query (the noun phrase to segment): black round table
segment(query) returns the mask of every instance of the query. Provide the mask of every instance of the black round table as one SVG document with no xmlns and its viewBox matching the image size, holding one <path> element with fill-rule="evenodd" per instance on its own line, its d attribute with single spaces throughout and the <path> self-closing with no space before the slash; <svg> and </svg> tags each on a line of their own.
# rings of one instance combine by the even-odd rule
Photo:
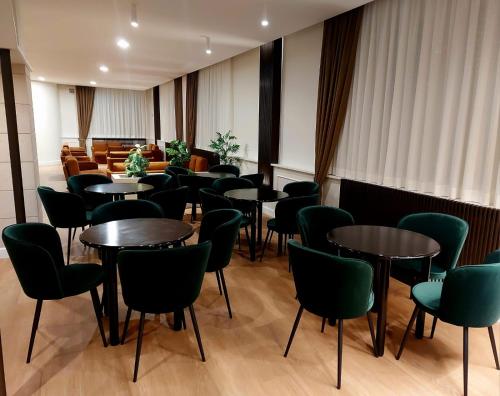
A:
<svg viewBox="0 0 500 396">
<path fill-rule="evenodd" d="M 124 199 L 125 195 L 142 193 L 151 190 L 155 188 L 152 185 L 143 183 L 107 183 L 103 184 L 98 184 L 89 186 L 85 188 L 85 191 L 91 193 L 112 195 L 113 200 L 117 200 Z"/>
<path fill-rule="evenodd" d="M 194 231 L 192 226 L 177 220 L 162 218 L 139 218 L 113 221 L 93 226 L 85 230 L 80 236 L 80 240 L 84 245 L 100 249 L 103 267 L 106 274 L 107 302 L 106 307 L 109 319 L 110 345 L 118 345 L 119 339 L 118 298 L 117 285 L 117 269 L 116 262 L 118 250 L 132 248 L 159 248 L 173 245 L 177 246 L 183 241 L 193 235 Z"/>
<path fill-rule="evenodd" d="M 231 190 L 224 193 L 224 196 L 230 199 L 252 202 L 251 220 L 250 251 L 250 257 L 251 261 L 255 261 L 256 249 L 256 244 L 262 244 L 262 204 L 265 202 L 275 202 L 288 197 L 288 194 L 282 191 L 274 190 L 269 187 L 263 186 L 258 188 L 252 188 Z M 256 218 L 257 216 L 257 242 L 256 239 L 256 232 L 255 228 Z"/>
<path fill-rule="evenodd" d="M 374 308 L 377 312 L 377 331 L 376 342 L 378 355 L 382 357 L 384 353 L 387 310 L 387 301 L 391 262 L 393 260 L 416 259 L 426 259 L 419 281 L 427 281 L 429 277 L 432 258 L 440 253 L 440 245 L 433 239 L 422 234 L 398 228 L 372 225 L 352 225 L 332 229 L 327 235 L 328 241 L 337 247 L 360 255 L 364 257 L 375 258 L 376 269 L 374 273 L 374 281 L 375 303 Z M 422 337 L 425 318 L 424 314 L 419 316 L 417 323 L 417 337 Z"/>
<path fill-rule="evenodd" d="M 195 172 L 195 175 L 198 176 L 207 177 L 215 179 L 224 178 L 233 178 L 237 177 L 235 175 L 231 173 L 221 172 L 214 172 L 204 171 L 202 172 Z"/>
</svg>

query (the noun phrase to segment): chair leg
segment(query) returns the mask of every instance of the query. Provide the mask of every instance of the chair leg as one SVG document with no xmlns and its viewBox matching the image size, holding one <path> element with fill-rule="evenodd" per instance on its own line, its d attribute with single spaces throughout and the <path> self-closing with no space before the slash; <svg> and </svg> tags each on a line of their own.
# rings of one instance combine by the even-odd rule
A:
<svg viewBox="0 0 500 396">
<path fill-rule="evenodd" d="M 265 237 L 264 243 L 262 247 L 262 250 L 260 259 L 261 263 L 265 252 L 265 250 L 270 239 L 270 236 L 272 232 L 270 229 L 268 229 L 266 235 L 266 239 Z"/>
<path fill-rule="evenodd" d="M 125 320 L 122 336 L 121 341 L 122 346 L 125 342 L 128 330 L 128 328 L 131 316 L 132 310 L 130 307 L 128 307 Z"/>
<path fill-rule="evenodd" d="M 397 354 L 396 359 L 399 360 L 403 351 L 404 348 L 407 341 L 408 336 L 418 314 L 419 310 L 417 306 L 415 306 L 415 308 L 413 312 L 404 335 L 401 343 L 400 348 Z"/>
<path fill-rule="evenodd" d="M 435 316 L 433 319 L 432 327 L 431 331 L 430 338 L 433 339 L 437 323 L 438 318 Z"/>
<path fill-rule="evenodd" d="M 248 226 L 245 226 L 245 231 L 247 243 L 250 247 L 250 238 L 248 228 Z"/>
<path fill-rule="evenodd" d="M 241 238 L 240 233 L 239 231 L 237 236 L 238 244 L 238 250 L 241 250 Z"/>
<path fill-rule="evenodd" d="M 464 396 L 467 396 L 468 392 L 468 327 L 464 327 L 463 330 L 463 374 L 464 392 Z"/>
<path fill-rule="evenodd" d="M 73 230 L 72 240 L 73 242 L 76 234 L 76 232 L 77 228 L 76 226 Z"/>
<path fill-rule="evenodd" d="M 219 294 L 222 295 L 222 290 L 221 285 L 220 276 L 218 271 L 215 271 L 216 275 L 217 282 L 218 284 Z"/>
<path fill-rule="evenodd" d="M 194 308 L 191 304 L 189 307 L 190 314 L 194 329 L 197 340 L 198 345 L 201 357 L 201 359 L 204 363 L 206 361 L 205 358 L 203 347 L 199 330 L 195 314 Z"/>
<path fill-rule="evenodd" d="M 369 310 L 367 313 L 367 319 L 369 327 L 371 337 L 373 348 L 374 354 L 376 358 L 378 356 L 378 352 L 377 352 L 375 336 L 373 324 L 371 318 Z"/>
<path fill-rule="evenodd" d="M 342 363 L 342 355 L 343 333 L 343 319 L 339 319 L 338 324 L 338 357 L 337 378 L 337 388 L 341 390 L 341 385 Z"/>
<path fill-rule="evenodd" d="M 182 321 L 183 330 L 186 330 L 187 326 L 186 327 L 186 322 L 184 312 L 183 310 L 182 313 L 181 321 Z"/>
<path fill-rule="evenodd" d="M 222 287 L 224 294 L 228 310 L 229 316 L 231 319 L 232 317 L 232 313 L 230 305 L 228 293 L 225 281 L 225 279 L 223 273 L 223 269 L 219 270 L 219 271 Z"/>
<path fill-rule="evenodd" d="M 144 329 L 145 316 L 145 312 L 141 312 L 139 328 L 139 332 L 137 340 L 136 354 L 135 361 L 134 371 L 133 382 L 136 382 L 138 373 L 140 357 L 141 352 L 143 335 Z"/>
<path fill-rule="evenodd" d="M 496 345 L 494 336 L 493 327 L 489 325 L 488 330 L 490 339 L 494 357 L 496 368 L 498 370 L 500 370 L 499 360 L 498 357 Z"/>
<path fill-rule="evenodd" d="M 30 363 L 33 348 L 35 339 L 36 333 L 38 326 L 41 312 L 43 300 L 39 299 L 38 298 L 36 305 L 34 317 L 32 326 L 32 330 L 31 334 L 30 339 L 26 363 Z"/>
<path fill-rule="evenodd" d="M 300 321 L 303 310 L 304 309 L 302 305 L 299 308 L 296 318 L 294 322 L 293 326 L 288 342 L 284 355 L 284 357 L 287 357 L 290 348 L 296 331 Z"/>
<path fill-rule="evenodd" d="M 324 316 L 322 320 L 321 333 L 324 333 L 325 326 L 327 318 L 325 317 Z"/>
<path fill-rule="evenodd" d="M 68 237 L 67 254 L 67 264 L 68 266 L 70 262 L 71 244 L 72 240 L 71 239 L 71 228 L 69 228 L 68 231 Z"/>
<path fill-rule="evenodd" d="M 94 288 L 90 290 L 90 291 L 94 309 L 99 329 L 103 344 L 104 348 L 108 346 L 101 317 L 100 305 L 99 296 L 96 288 Z"/>
</svg>

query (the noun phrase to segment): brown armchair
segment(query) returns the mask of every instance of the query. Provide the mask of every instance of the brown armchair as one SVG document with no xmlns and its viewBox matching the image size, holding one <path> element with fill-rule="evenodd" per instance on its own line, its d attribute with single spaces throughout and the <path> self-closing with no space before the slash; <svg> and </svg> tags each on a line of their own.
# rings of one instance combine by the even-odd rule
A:
<svg viewBox="0 0 500 396">
<path fill-rule="evenodd" d="M 106 171 L 100 170 L 97 163 L 92 161 L 78 161 L 75 157 L 69 156 L 63 164 L 63 169 L 66 180 L 71 176 L 83 174 L 97 174 L 106 175 Z"/>
<path fill-rule="evenodd" d="M 194 172 L 200 172 L 207 171 L 208 169 L 208 162 L 207 158 L 196 155 L 191 155 L 191 156 L 188 167 Z"/>
</svg>

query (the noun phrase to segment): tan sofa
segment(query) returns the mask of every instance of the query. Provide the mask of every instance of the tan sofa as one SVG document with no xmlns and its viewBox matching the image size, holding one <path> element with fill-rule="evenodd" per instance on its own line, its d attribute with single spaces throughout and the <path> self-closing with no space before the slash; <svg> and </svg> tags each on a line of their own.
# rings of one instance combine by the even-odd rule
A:
<svg viewBox="0 0 500 396">
<path fill-rule="evenodd" d="M 109 178 L 113 174 L 122 174 L 126 173 L 125 167 L 124 158 L 107 158 L 107 165 L 106 173 Z M 150 161 L 149 166 L 146 171 L 149 173 L 163 173 L 165 168 L 169 165 L 169 161 Z"/>
</svg>

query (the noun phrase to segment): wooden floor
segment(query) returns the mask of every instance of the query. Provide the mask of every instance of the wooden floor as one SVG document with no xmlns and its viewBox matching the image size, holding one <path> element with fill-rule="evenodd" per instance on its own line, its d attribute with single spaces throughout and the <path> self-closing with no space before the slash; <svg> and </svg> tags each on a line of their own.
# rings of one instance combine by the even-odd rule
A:
<svg viewBox="0 0 500 396">
<path fill-rule="evenodd" d="M 394 357 L 413 307 L 408 297 L 408 287 L 392 279 L 389 296 L 388 331 L 384 358 L 373 357 L 366 318 L 346 321 L 344 325 L 343 389 L 336 390 L 337 348 L 337 328 L 328 326 L 324 334 L 320 333 L 321 319 L 305 312 L 287 359 L 282 356 L 298 308 L 292 278 L 288 271 L 287 256 L 276 258 L 276 239 L 261 264 L 249 262 L 245 243 L 241 252 L 235 249 L 232 262 L 225 271 L 233 312 L 233 319 L 228 318 L 224 297 L 219 295 L 214 274 L 206 274 L 201 295 L 195 306 L 207 360 L 201 363 L 190 319 L 186 331 L 175 332 L 169 328 L 172 317 L 148 315 L 145 332 L 138 382 L 132 383 L 132 376 L 138 321 L 137 312 L 132 318 L 128 342 L 122 346 L 102 348 L 89 294 L 44 303 L 31 364 L 25 362 L 35 302 L 24 295 L 9 260 L 0 260 L 0 318 L 8 395 L 313 395 L 462 395 L 462 329 L 440 322 L 433 340 L 426 338 L 418 340 L 411 336 L 401 360 L 397 362 Z M 470 337 L 469 395 L 500 395 L 500 371 L 495 370 L 493 357 L 486 329 L 471 329 Z M 94 251 L 82 248 L 77 236 L 73 245 L 73 262 L 97 261 Z M 125 308 L 120 295 L 120 319 L 124 320 Z M 494 331 L 500 345 L 499 325 Z M 429 319 L 426 325 L 426 336 L 430 329 Z M 66 234 L 61 230 L 62 241 L 66 241 Z M 197 234 L 189 242 L 196 242 Z"/>
</svg>

